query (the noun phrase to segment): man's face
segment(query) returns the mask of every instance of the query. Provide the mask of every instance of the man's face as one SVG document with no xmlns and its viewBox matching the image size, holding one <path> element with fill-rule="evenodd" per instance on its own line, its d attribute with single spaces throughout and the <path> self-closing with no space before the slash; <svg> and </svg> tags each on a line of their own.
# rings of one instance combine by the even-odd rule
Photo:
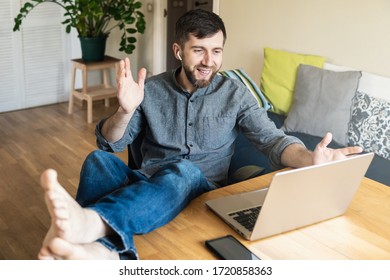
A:
<svg viewBox="0 0 390 280">
<path fill-rule="evenodd" d="M 200 87 L 205 87 L 209 85 L 214 77 L 221 67 L 222 65 L 223 41 L 224 41 L 223 34 L 220 30 L 219 32 L 210 37 L 199 39 L 192 35 L 190 35 L 189 40 L 185 43 L 184 48 L 181 53 L 183 66 L 184 71 L 187 79 L 193 87 L 194 89 Z"/>
</svg>

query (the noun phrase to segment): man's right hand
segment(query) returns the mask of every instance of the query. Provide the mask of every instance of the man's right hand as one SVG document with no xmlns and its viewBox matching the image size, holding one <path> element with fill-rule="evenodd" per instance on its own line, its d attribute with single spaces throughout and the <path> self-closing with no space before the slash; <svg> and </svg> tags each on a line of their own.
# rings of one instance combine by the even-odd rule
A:
<svg viewBox="0 0 390 280">
<path fill-rule="evenodd" d="M 129 58 L 125 58 L 125 60 L 120 61 L 120 65 L 119 70 L 117 74 L 117 93 L 118 101 L 123 113 L 128 114 L 132 114 L 141 103 L 144 97 L 144 84 L 146 76 L 146 69 L 142 68 L 139 72 L 138 77 L 138 82 L 134 81 L 130 68 L 130 62 Z"/>
<path fill-rule="evenodd" d="M 123 136 L 129 121 L 137 108 L 143 100 L 144 96 L 144 86 L 146 75 L 146 69 L 142 68 L 139 72 L 138 77 L 138 82 L 134 82 L 130 68 L 130 61 L 127 57 L 125 60 L 120 61 L 120 66 L 117 75 L 117 96 L 119 104 L 120 105 L 116 113 L 115 113 L 104 122 L 101 132 L 107 141 L 112 142 L 116 142 Z"/>
</svg>

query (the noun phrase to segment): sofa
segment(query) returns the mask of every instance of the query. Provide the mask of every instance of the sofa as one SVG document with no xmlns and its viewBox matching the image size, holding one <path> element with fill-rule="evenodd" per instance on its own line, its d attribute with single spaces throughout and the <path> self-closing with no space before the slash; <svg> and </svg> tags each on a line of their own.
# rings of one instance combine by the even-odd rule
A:
<svg viewBox="0 0 390 280">
<path fill-rule="evenodd" d="M 375 156 L 366 174 L 367 177 L 384 184 L 390 187 L 390 78 L 385 77 L 352 68 L 328 63 L 324 57 L 312 55 L 298 54 L 280 50 L 264 48 L 264 63 L 259 88 L 243 69 L 238 69 L 221 71 L 221 75 L 226 75 L 243 82 L 257 99 L 275 125 L 287 134 L 297 137 L 312 151 L 328 130 L 333 133 L 333 140 L 329 146 L 333 148 L 337 148 L 354 145 L 362 146 L 365 152 L 374 152 Z M 257 150 L 243 135 L 239 134 L 236 143 L 235 150 L 229 172 L 230 176 L 229 182 L 233 183 L 241 180 L 246 177 L 256 176 L 274 171 L 271 167 L 266 156 Z"/>
</svg>

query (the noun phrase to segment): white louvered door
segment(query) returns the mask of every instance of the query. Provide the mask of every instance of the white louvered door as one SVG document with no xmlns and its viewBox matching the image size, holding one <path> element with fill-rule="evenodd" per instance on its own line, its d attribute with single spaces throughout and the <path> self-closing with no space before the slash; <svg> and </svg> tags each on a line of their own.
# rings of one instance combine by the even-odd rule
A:
<svg viewBox="0 0 390 280">
<path fill-rule="evenodd" d="M 13 19 L 25 1 L 5 0 L 0 0 L 0 112 L 8 111 L 61 102 L 67 100 L 69 88 L 70 42 L 69 36 L 65 32 L 62 23 L 64 10 L 56 4 L 44 3 L 34 9 L 23 22 L 21 31 L 13 32 Z"/>
<path fill-rule="evenodd" d="M 22 98 L 21 92 L 22 92 L 20 81 L 20 75 L 18 67 L 19 62 L 17 54 L 17 36 L 14 35 L 12 31 L 12 12 L 15 5 L 16 1 L 6 0 L 0 0 L 0 112 L 9 110 L 20 107 L 19 105 Z"/>
</svg>

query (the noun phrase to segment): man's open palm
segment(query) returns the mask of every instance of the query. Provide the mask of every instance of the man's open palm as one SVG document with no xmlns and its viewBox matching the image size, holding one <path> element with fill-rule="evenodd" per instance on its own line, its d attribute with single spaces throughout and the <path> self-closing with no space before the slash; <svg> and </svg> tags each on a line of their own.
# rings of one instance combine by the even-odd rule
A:
<svg viewBox="0 0 390 280">
<path fill-rule="evenodd" d="M 319 164 L 323 163 L 342 159 L 350 155 L 356 154 L 362 152 L 362 148 L 357 146 L 348 147 L 344 148 L 336 149 L 332 149 L 327 147 L 332 140 L 332 134 L 328 133 L 327 133 L 320 143 L 317 145 L 314 151 L 313 156 L 313 164 Z"/>
<path fill-rule="evenodd" d="M 117 76 L 118 98 L 119 104 L 125 113 L 132 113 L 141 103 L 144 97 L 144 84 L 146 76 L 146 69 L 142 68 L 139 72 L 137 82 L 134 81 L 130 68 L 130 61 L 128 57 L 124 60 L 120 61 L 120 67 Z"/>
</svg>

